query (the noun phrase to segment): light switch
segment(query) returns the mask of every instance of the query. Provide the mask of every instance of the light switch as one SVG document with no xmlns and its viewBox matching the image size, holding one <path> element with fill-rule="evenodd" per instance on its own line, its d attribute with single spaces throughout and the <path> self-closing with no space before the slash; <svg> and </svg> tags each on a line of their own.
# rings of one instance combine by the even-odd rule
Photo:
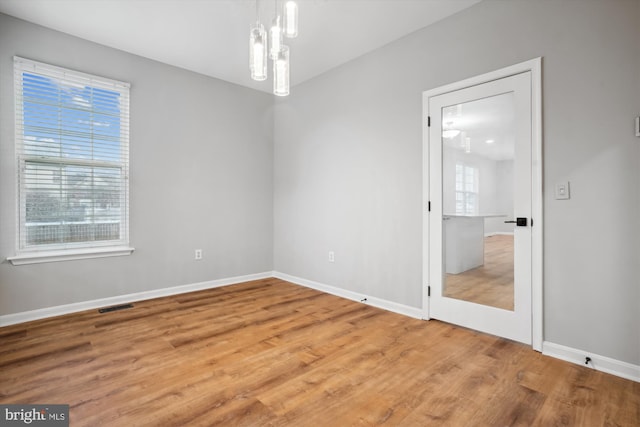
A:
<svg viewBox="0 0 640 427">
<path fill-rule="evenodd" d="M 567 182 L 563 182 L 555 184 L 555 199 L 558 200 L 565 200 L 570 198 L 570 194 L 569 183 L 567 180 Z"/>
</svg>

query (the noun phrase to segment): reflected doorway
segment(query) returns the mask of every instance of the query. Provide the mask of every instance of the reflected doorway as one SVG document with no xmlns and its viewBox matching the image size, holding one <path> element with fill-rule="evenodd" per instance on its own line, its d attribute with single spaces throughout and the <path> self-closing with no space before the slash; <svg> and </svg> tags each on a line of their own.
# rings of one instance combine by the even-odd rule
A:
<svg viewBox="0 0 640 427">
<path fill-rule="evenodd" d="M 514 264 L 513 225 L 510 221 L 514 216 L 514 160 L 516 131 L 514 93 L 509 92 L 448 106 L 442 109 L 443 203 L 443 223 L 445 270 L 443 296 L 514 311 Z"/>
</svg>

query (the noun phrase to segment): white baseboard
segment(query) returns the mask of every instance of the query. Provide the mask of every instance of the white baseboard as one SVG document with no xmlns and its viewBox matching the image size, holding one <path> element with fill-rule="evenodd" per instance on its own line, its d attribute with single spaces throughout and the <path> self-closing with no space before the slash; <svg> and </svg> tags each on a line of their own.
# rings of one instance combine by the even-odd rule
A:
<svg viewBox="0 0 640 427">
<path fill-rule="evenodd" d="M 545 341 L 544 340 L 542 353 L 549 356 L 580 365 L 585 366 L 585 358 L 588 357 L 592 360 L 587 365 L 594 369 L 620 377 L 638 382 L 640 382 L 640 366 L 621 361 L 589 352 Z"/>
<path fill-rule="evenodd" d="M 640 382 L 640 366 L 584 351 L 549 342 L 544 340 L 542 347 L 543 354 L 579 365 L 584 365 L 585 357 L 591 357 L 590 367 L 597 370 L 627 379 Z M 274 277 L 351 300 L 364 303 L 396 313 L 419 319 L 423 318 L 421 309 L 416 308 L 346 290 L 279 272 L 272 272 Z M 367 301 L 362 301 L 365 297 Z"/>
<path fill-rule="evenodd" d="M 174 295 L 235 284 L 255 280 L 259 280 L 273 277 L 330 294 L 334 295 L 421 320 L 423 316 L 421 309 L 350 291 L 313 281 L 274 271 L 234 277 L 147 291 L 100 299 L 75 303 L 0 316 L 0 327 L 92 309 Z M 542 347 L 543 354 L 559 359 L 584 366 L 585 357 L 590 357 L 591 361 L 588 366 L 596 370 L 634 381 L 640 382 L 640 366 L 581 350 L 546 341 L 544 341 Z"/>
<path fill-rule="evenodd" d="M 129 294 L 75 303 L 4 315 L 0 316 L 0 327 L 51 317 L 82 311 L 120 304 L 127 303 L 174 295 L 235 284 L 254 280 L 258 280 L 273 277 L 273 272 L 266 272 L 196 283 Z"/>
<path fill-rule="evenodd" d="M 378 298 L 346 290 L 317 282 L 274 271 L 273 277 L 320 291 L 362 303 L 417 319 L 423 319 L 422 309 L 409 306 Z"/>
</svg>

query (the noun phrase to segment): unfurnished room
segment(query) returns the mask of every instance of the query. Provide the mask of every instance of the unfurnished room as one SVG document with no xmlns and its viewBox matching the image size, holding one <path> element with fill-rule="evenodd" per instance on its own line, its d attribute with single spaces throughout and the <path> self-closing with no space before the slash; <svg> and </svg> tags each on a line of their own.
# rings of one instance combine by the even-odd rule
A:
<svg viewBox="0 0 640 427">
<path fill-rule="evenodd" d="M 640 0 L 0 0 L 0 426 L 129 426 L 640 426 Z"/>
</svg>

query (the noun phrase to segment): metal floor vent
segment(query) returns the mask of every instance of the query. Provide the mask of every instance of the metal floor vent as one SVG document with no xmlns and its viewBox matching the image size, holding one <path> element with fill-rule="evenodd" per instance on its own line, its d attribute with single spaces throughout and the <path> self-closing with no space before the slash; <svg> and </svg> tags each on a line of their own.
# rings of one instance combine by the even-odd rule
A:
<svg viewBox="0 0 640 427">
<path fill-rule="evenodd" d="M 119 305 L 98 309 L 99 313 L 105 313 L 126 309 L 133 308 L 133 304 L 121 304 L 123 305 Z"/>
</svg>

